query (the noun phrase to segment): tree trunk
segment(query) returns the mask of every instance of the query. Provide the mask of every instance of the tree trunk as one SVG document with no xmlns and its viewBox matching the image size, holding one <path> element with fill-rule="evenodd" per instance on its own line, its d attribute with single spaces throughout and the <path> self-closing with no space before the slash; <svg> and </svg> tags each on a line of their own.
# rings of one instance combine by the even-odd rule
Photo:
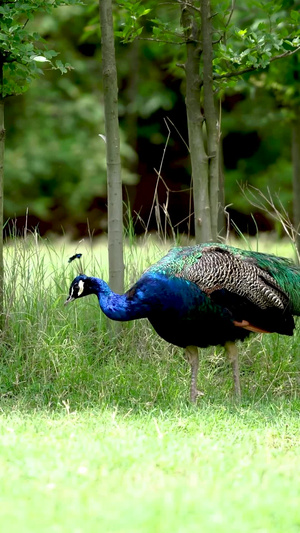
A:
<svg viewBox="0 0 300 533">
<path fill-rule="evenodd" d="M 112 8 L 112 0 L 99 0 L 102 54 L 102 66 L 105 122 L 106 144 L 107 171 L 108 205 L 108 243 L 109 265 L 109 282 L 112 290 L 118 293 L 124 292 L 123 236 L 123 216 L 122 193 L 120 149 L 118 111 L 118 92 L 114 40 Z"/>
<path fill-rule="evenodd" d="M 292 153 L 293 175 L 293 224 L 295 228 L 298 233 L 300 232 L 300 107 L 295 109 L 295 119 L 292 124 Z M 300 235 L 298 235 L 296 242 L 298 253 L 300 253 Z"/>
<path fill-rule="evenodd" d="M 192 1 L 182 5 L 181 23 L 184 30 L 186 42 L 186 50 L 187 56 L 185 65 L 186 83 L 186 103 L 189 144 L 191 161 L 194 205 L 195 235 L 197 243 L 212 241 L 210 204 L 209 197 L 208 168 L 208 160 L 204 145 L 203 130 L 203 124 L 204 118 L 201 111 L 200 98 L 201 85 L 199 72 L 201 51 L 199 40 L 200 30 L 200 24 L 197 20 L 193 9 L 188 6 L 192 4 Z"/>
<path fill-rule="evenodd" d="M 202 46 L 203 68 L 203 79 L 204 113 L 207 132 L 208 177 L 209 187 L 210 208 L 211 212 L 211 224 L 212 240 L 216 242 L 218 235 L 218 222 L 219 200 L 219 146 L 217 117 L 214 99 L 213 86 L 213 55 L 212 32 L 210 5 L 210 0 L 201 0 L 202 30 Z"/>
<path fill-rule="evenodd" d="M 4 308 L 3 299 L 4 293 L 4 275 L 3 252 L 3 194 L 4 172 L 4 156 L 5 138 L 4 115 L 4 100 L 2 91 L 3 83 L 3 65 L 4 64 L 0 63 L 0 328 L 3 329 L 3 320 Z"/>
<path fill-rule="evenodd" d="M 225 238 L 229 229 L 227 226 L 227 221 L 225 215 L 225 181 L 224 170 L 223 155 L 222 142 L 219 138 L 219 192 L 218 207 L 219 205 L 218 214 L 218 234 L 219 238 Z"/>
</svg>

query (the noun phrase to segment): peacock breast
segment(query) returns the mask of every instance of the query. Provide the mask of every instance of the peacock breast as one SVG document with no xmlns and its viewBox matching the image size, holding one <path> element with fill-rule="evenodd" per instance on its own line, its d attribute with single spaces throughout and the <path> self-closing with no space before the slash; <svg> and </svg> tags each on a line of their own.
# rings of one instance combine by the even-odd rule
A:
<svg viewBox="0 0 300 533">
<path fill-rule="evenodd" d="M 153 305 L 148 315 L 149 320 L 158 334 L 167 341 L 178 346 L 184 347 L 190 345 L 205 347 L 212 345 L 224 344 L 229 340 L 235 340 L 240 334 L 233 325 L 229 312 L 214 304 L 211 300 L 196 284 L 182 278 L 173 277 L 155 278 L 155 292 L 153 283 L 152 288 Z"/>
</svg>

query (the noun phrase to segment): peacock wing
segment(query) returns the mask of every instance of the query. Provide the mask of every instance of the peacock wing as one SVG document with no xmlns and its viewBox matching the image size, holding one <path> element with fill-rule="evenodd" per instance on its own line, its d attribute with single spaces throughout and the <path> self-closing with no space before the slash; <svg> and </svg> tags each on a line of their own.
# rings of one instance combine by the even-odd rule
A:
<svg viewBox="0 0 300 533">
<path fill-rule="evenodd" d="M 294 328 L 294 321 L 290 311 L 289 298 L 269 272 L 259 267 L 254 259 L 232 252 L 227 249 L 216 246 L 209 246 L 204 248 L 195 262 L 185 265 L 179 275 L 197 284 L 199 288 L 209 296 L 214 303 L 229 310 L 236 326 L 256 331 L 271 332 L 276 331 L 284 334 L 291 335 Z"/>
</svg>

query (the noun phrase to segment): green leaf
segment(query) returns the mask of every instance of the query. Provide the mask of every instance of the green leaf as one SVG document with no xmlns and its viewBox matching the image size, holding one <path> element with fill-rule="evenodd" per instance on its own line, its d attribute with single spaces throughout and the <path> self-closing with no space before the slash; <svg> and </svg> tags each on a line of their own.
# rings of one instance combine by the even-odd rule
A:
<svg viewBox="0 0 300 533">
<path fill-rule="evenodd" d="M 67 71 L 67 70 L 63 64 L 61 60 L 56 60 L 55 63 L 55 67 L 61 71 L 62 73 L 66 73 Z"/>
<path fill-rule="evenodd" d="M 290 15 L 291 19 L 296 23 L 299 21 L 300 17 L 300 13 L 299 11 L 291 10 Z"/>
</svg>

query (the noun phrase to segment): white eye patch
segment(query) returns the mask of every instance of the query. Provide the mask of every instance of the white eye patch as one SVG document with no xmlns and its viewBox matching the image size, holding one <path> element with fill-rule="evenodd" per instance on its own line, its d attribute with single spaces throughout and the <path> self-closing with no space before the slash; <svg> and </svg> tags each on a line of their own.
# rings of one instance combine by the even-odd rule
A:
<svg viewBox="0 0 300 533">
<path fill-rule="evenodd" d="M 82 293 L 84 289 L 84 283 L 81 279 L 78 283 L 78 295 L 79 297 Z"/>
</svg>

